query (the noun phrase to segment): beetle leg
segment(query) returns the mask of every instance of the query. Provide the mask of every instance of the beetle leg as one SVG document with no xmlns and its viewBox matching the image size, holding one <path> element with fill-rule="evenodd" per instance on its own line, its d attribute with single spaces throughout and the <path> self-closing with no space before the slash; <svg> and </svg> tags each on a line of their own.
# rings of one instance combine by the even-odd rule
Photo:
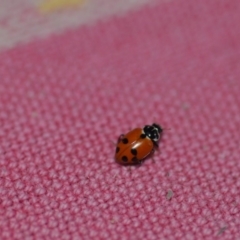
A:
<svg viewBox="0 0 240 240">
<path fill-rule="evenodd" d="M 159 146 L 157 142 L 153 142 L 156 149 L 157 147 L 157 150 Z"/>
<path fill-rule="evenodd" d="M 123 139 L 124 135 L 125 134 L 121 134 L 118 139 L 118 143 Z"/>
<path fill-rule="evenodd" d="M 118 143 L 123 139 L 124 135 L 125 134 L 121 134 L 118 139 L 117 143 Z M 116 146 L 116 142 L 115 144 L 112 140 L 111 143 L 115 146 Z"/>
</svg>

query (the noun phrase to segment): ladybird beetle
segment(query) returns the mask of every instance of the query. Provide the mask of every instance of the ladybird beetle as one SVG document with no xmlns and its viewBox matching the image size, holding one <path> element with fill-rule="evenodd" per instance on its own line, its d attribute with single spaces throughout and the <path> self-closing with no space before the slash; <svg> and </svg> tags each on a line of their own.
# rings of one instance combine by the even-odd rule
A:
<svg viewBox="0 0 240 240">
<path fill-rule="evenodd" d="M 115 157 L 117 161 L 118 162 L 125 165 L 135 164 L 139 163 L 149 155 L 154 152 L 155 148 L 159 147 L 158 146 L 158 141 L 160 138 L 161 134 L 163 130 L 159 125 L 154 123 L 154 124 L 150 125 L 146 125 L 143 129 L 139 128 L 134 129 L 126 134 L 124 135 L 125 134 L 120 135 L 116 149 Z"/>
</svg>

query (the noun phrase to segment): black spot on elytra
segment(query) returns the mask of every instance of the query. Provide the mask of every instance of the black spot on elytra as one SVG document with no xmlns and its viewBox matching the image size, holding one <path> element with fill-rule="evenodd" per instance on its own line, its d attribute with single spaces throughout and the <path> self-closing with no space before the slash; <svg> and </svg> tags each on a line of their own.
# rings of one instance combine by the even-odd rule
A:
<svg viewBox="0 0 240 240">
<path fill-rule="evenodd" d="M 128 139 L 127 138 L 123 138 L 122 141 L 125 145 L 126 144 L 128 143 Z"/>
<path fill-rule="evenodd" d="M 116 153 L 118 153 L 120 149 L 118 146 L 116 149 Z"/>
<path fill-rule="evenodd" d="M 131 153 L 136 156 L 137 154 L 137 150 L 133 148 L 132 150 L 131 148 Z"/>
<path fill-rule="evenodd" d="M 122 159 L 123 162 L 127 162 L 128 160 L 127 156 L 123 156 Z"/>
<path fill-rule="evenodd" d="M 132 160 L 132 162 L 137 163 L 138 161 L 139 160 L 135 157 L 133 157 Z"/>
<path fill-rule="evenodd" d="M 141 138 L 146 138 L 146 135 L 145 134 L 141 134 L 140 137 Z"/>
</svg>

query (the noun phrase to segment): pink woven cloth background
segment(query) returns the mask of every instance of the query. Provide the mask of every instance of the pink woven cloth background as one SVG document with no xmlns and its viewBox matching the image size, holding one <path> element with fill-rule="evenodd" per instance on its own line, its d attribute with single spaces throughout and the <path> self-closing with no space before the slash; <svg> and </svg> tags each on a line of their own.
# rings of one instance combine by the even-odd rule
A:
<svg viewBox="0 0 240 240">
<path fill-rule="evenodd" d="M 207 0 L 197 1 L 178 0 L 143 7 L 119 17 L 111 17 L 107 20 L 65 31 L 60 35 L 31 41 L 0 53 L 0 239 L 137 239 L 240 239 L 240 32 L 240 1 Z M 118 136 L 135 127 L 139 127 L 156 122 L 167 129 L 160 144 L 160 151 L 155 153 L 154 160 L 148 159 L 139 167 L 126 168 L 114 162 L 115 143 Z"/>
</svg>

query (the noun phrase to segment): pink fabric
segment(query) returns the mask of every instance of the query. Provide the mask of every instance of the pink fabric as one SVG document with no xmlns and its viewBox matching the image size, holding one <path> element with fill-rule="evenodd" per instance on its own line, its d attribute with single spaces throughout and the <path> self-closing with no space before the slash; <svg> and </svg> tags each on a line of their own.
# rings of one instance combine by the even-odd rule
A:
<svg viewBox="0 0 240 240">
<path fill-rule="evenodd" d="M 0 53 L 0 239 L 207 239 L 240 239 L 240 79 L 240 7 L 239 1 L 208 0 L 196 1 L 178 0 L 144 8 L 121 17 L 111 19 L 42 40 L 35 40 L 28 44 Z M 118 136 L 135 127 L 140 127 L 154 122 L 172 130 L 166 130 L 158 152 L 154 156 L 154 162 L 150 158 L 139 167 L 126 168 L 114 162 L 115 143 Z"/>
</svg>

